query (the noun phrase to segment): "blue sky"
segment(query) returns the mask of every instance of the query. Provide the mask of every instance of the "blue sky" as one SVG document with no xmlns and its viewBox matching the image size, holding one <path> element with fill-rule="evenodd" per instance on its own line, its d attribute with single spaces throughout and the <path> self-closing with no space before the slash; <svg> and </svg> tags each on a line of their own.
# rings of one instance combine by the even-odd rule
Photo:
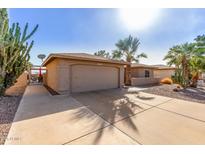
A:
<svg viewBox="0 0 205 154">
<path fill-rule="evenodd" d="M 42 53 L 47 55 L 53 52 L 80 52 L 93 53 L 96 51 L 103 49 L 110 52 L 115 48 L 115 44 L 119 39 L 127 37 L 130 34 L 140 39 L 139 53 L 144 52 L 148 55 L 148 59 L 141 59 L 139 63 L 152 64 L 164 64 L 166 63 L 162 60 L 168 49 L 174 45 L 192 41 L 197 35 L 205 34 L 205 9 L 160 9 L 157 17 L 148 27 L 141 30 L 129 29 L 122 20 L 119 14 L 119 9 L 9 9 L 9 13 L 10 23 L 19 22 L 22 27 L 28 22 L 31 29 L 37 24 L 39 24 L 39 29 L 32 38 L 36 42 L 31 52 L 31 62 L 34 64 L 40 64 L 41 62 L 37 57 L 38 54 Z M 140 21 L 134 21 L 139 23 Z M 143 13 L 142 18 L 143 20 Z"/>
</svg>

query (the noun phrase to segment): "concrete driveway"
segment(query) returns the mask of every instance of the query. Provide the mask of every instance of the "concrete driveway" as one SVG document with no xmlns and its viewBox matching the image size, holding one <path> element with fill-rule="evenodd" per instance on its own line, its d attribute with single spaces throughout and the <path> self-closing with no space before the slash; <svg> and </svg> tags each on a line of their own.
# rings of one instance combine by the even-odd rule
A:
<svg viewBox="0 0 205 154">
<path fill-rule="evenodd" d="M 205 144 L 205 104 L 191 102 L 159 96 L 144 93 L 127 89 L 121 90 L 118 89 L 94 92 L 81 93 L 75 94 L 72 96 L 51 96 L 44 87 L 37 85 L 39 86 L 28 86 L 26 90 L 17 112 L 6 142 L 5 144 Z"/>
</svg>

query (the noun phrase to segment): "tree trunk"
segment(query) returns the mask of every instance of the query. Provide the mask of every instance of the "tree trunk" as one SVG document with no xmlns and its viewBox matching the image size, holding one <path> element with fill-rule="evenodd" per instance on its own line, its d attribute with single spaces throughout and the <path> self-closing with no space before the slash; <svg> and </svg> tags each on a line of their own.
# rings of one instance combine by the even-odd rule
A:
<svg viewBox="0 0 205 154">
<path fill-rule="evenodd" d="M 197 87 L 197 82 L 199 78 L 199 73 L 197 71 L 197 73 L 193 75 L 192 79 L 192 83 L 191 86 L 195 88 Z"/>
<path fill-rule="evenodd" d="M 126 64 L 125 75 L 125 84 L 127 85 L 131 85 L 131 66 L 129 63 L 127 66 Z"/>
<path fill-rule="evenodd" d="M 181 85 L 185 88 L 187 88 L 189 80 L 189 73 L 188 66 L 186 58 L 184 58 L 182 62 L 182 66 L 183 76 L 183 85 Z"/>
</svg>

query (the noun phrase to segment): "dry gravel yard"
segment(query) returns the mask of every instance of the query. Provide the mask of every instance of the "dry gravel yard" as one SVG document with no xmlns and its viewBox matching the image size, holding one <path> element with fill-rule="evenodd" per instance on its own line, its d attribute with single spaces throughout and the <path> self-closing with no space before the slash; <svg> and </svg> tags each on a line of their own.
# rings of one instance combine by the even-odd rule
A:
<svg viewBox="0 0 205 154">
<path fill-rule="evenodd" d="M 25 87 L 18 87 L 12 86 L 14 87 L 8 88 L 10 89 L 6 91 L 6 96 L 2 97 L 0 97 L 0 144 L 4 144 L 4 143 L 7 138 L 7 136 L 14 118 L 16 112 L 20 101 L 25 89 Z"/>
<path fill-rule="evenodd" d="M 194 102 L 205 103 L 205 88 L 191 88 L 183 89 L 178 92 L 173 91 L 174 88 L 176 88 L 176 86 L 175 84 L 171 85 L 167 85 L 163 84 L 165 85 L 159 85 L 150 87 L 145 90 L 142 91 L 144 92 L 159 95 L 165 96 L 173 98 L 177 98 L 180 99 Z"/>
</svg>

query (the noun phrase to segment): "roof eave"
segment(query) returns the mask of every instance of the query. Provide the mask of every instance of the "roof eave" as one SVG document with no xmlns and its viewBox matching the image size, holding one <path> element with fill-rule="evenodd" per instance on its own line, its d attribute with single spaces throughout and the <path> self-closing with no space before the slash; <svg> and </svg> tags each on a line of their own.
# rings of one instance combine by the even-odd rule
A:
<svg viewBox="0 0 205 154">
<path fill-rule="evenodd" d="M 158 68 L 154 67 L 149 66 L 151 67 L 147 66 L 148 67 L 144 66 L 131 66 L 131 68 L 143 68 L 147 69 L 145 68 L 149 69 L 147 68 L 152 69 L 156 69 Z"/>
<path fill-rule="evenodd" d="M 145 68 L 150 69 L 164 70 L 177 69 L 173 67 L 168 68 L 170 67 L 165 68 L 161 68 L 153 66 L 131 66 L 131 68 L 143 68 L 147 69 Z"/>
<path fill-rule="evenodd" d="M 81 57 L 67 56 L 52 54 L 50 54 L 47 58 L 42 64 L 42 66 L 46 66 L 49 62 L 50 61 L 53 59 L 58 58 L 66 59 L 79 60 L 89 61 L 100 62 L 109 63 L 123 65 L 127 65 L 131 63 L 126 62 L 116 61 L 110 60 L 106 60 L 94 59 Z"/>
</svg>

